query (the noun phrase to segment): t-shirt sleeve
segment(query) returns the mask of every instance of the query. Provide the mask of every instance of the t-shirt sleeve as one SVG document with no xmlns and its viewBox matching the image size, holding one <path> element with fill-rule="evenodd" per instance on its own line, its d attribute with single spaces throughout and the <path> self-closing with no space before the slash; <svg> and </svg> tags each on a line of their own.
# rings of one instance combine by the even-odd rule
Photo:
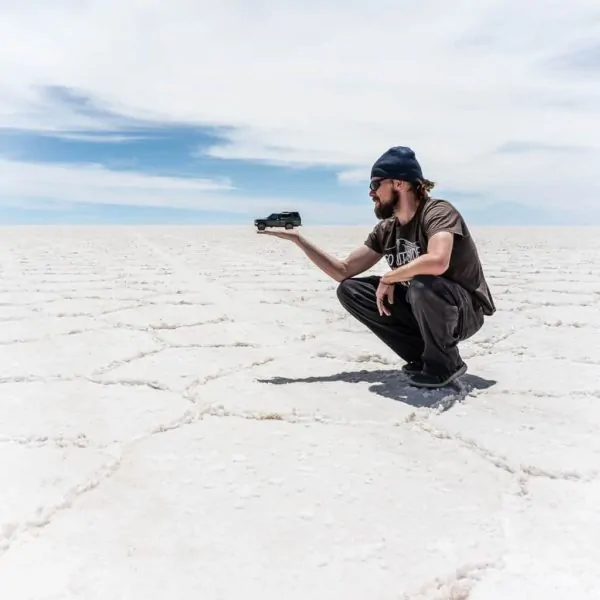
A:
<svg viewBox="0 0 600 600">
<path fill-rule="evenodd" d="M 424 214 L 423 222 L 424 232 L 428 240 L 437 233 L 447 231 L 465 238 L 466 234 L 463 224 L 463 220 L 456 208 L 449 203 L 444 201 L 434 203 Z"/>
<path fill-rule="evenodd" d="M 377 253 L 383 254 L 382 244 L 381 225 L 377 224 L 373 229 L 366 238 L 364 242 L 365 245 Z"/>
</svg>

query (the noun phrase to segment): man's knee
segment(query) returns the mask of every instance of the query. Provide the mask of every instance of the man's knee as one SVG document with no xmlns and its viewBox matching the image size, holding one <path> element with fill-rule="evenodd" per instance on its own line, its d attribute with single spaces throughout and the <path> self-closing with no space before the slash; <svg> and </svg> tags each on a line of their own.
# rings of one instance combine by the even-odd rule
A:
<svg viewBox="0 0 600 600">
<path fill-rule="evenodd" d="M 356 282 L 352 278 L 348 278 L 341 281 L 338 285 L 336 291 L 336 295 L 341 304 L 345 305 L 352 296 L 356 288 Z"/>
</svg>

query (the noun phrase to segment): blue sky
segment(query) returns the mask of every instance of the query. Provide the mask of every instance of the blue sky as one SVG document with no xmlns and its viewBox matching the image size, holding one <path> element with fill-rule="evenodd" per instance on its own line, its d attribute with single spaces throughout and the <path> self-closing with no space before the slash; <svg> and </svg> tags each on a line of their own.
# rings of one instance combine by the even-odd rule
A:
<svg viewBox="0 0 600 600">
<path fill-rule="evenodd" d="M 251 223 L 254 217 L 280 210 L 300 210 L 307 224 L 374 224 L 367 184 L 371 162 L 392 144 L 413 146 L 427 176 L 438 183 L 437 194 L 454 202 L 473 225 L 600 224 L 600 7 L 587 0 L 576 0 L 565 8 L 544 0 L 530 9 L 515 0 L 460 2 L 450 12 L 441 0 L 429 0 L 404 11 L 402 1 L 382 0 L 370 4 L 330 2 L 290 2 L 284 6 L 267 0 L 245 4 L 226 0 L 219 5 L 173 0 L 169 5 L 126 6 L 113 0 L 92 0 L 75 12 L 66 0 L 50 4 L 27 1 L 0 9 L 0 34 L 8 51 L 0 59 L 0 223 Z"/>
<path fill-rule="evenodd" d="M 240 207 L 239 213 L 219 210 L 220 203 L 227 202 L 223 193 L 210 209 L 195 210 L 193 199 L 188 207 L 170 207 L 167 191 L 163 206 L 127 204 L 127 191 L 114 198 L 115 205 L 110 203 L 110 196 L 102 203 L 53 202 L 53 198 L 40 197 L 35 203 L 35 209 L 21 207 L 16 204 L 7 208 L 9 219 L 22 222 L 43 222 L 50 220 L 57 222 L 164 223 L 245 223 L 257 216 L 269 211 L 302 209 L 303 201 L 324 198 L 350 204 L 369 206 L 364 185 L 354 184 L 339 186 L 335 171 L 321 167 L 285 167 L 267 164 L 258 161 L 220 159 L 204 155 L 203 150 L 220 139 L 215 131 L 208 128 L 175 126 L 155 127 L 137 124 L 134 132 L 130 123 L 127 134 L 120 131 L 107 131 L 100 134 L 86 132 L 58 137 L 33 131 L 4 130 L 2 137 L 20 161 L 85 168 L 91 164 L 100 165 L 113 172 L 131 173 L 190 180 L 203 179 L 230 181 L 244 195 L 265 203 L 263 208 Z M 298 198 L 289 201 L 281 198 Z"/>
</svg>

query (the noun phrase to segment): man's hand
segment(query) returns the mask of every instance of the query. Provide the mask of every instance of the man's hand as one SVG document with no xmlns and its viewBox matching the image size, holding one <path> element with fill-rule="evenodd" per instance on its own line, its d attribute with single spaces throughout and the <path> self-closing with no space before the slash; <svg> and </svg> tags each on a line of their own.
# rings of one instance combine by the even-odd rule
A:
<svg viewBox="0 0 600 600">
<path fill-rule="evenodd" d="M 300 232 L 295 229 L 275 229 L 273 230 L 258 230 L 257 233 L 263 235 L 268 235 L 276 237 L 287 240 L 294 241 L 294 242 L 298 240 L 300 236 Z"/>
<path fill-rule="evenodd" d="M 384 315 L 388 316 L 392 315 L 388 307 L 384 305 L 384 299 L 388 298 L 387 299 L 390 304 L 393 304 L 394 288 L 394 284 L 386 284 L 380 281 L 376 293 L 377 306 L 379 311 L 380 317 Z"/>
</svg>

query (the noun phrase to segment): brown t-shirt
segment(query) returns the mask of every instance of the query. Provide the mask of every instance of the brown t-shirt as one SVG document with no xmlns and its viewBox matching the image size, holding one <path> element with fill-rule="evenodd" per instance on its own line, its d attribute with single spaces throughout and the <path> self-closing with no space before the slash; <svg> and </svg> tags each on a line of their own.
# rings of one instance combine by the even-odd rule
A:
<svg viewBox="0 0 600 600">
<path fill-rule="evenodd" d="M 437 232 L 446 231 L 454 234 L 454 242 L 449 267 L 443 276 L 461 285 L 475 296 L 476 301 L 482 308 L 485 315 L 492 315 L 496 310 L 492 296 L 485 279 L 477 249 L 463 217 L 455 207 L 447 201 L 439 199 L 429 199 L 420 206 L 412 219 L 403 226 L 394 216 L 377 224 L 365 241 L 366 245 L 376 252 L 383 255 L 392 270 L 412 261 L 427 251 L 427 241 Z"/>
</svg>

